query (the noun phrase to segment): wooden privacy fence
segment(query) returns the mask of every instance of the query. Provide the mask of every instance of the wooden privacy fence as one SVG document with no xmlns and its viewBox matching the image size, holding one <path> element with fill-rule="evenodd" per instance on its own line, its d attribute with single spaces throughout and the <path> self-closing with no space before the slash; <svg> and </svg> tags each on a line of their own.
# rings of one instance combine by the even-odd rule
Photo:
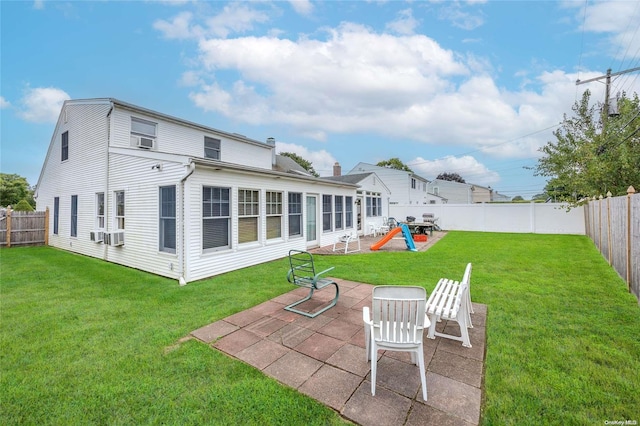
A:
<svg viewBox="0 0 640 426">
<path fill-rule="evenodd" d="M 48 245 L 48 224 L 49 210 L 31 212 L 13 211 L 8 207 L 4 216 L 0 217 L 0 247 L 8 247 L 24 245 Z"/>
<path fill-rule="evenodd" d="M 611 193 L 608 193 L 606 198 L 602 196 L 598 198 L 594 197 L 585 207 L 585 219 L 587 235 L 592 239 L 602 254 L 609 263 L 627 283 L 629 291 L 633 293 L 640 303 L 640 194 L 635 194 L 634 187 L 629 187 L 627 196 L 611 197 Z"/>
</svg>

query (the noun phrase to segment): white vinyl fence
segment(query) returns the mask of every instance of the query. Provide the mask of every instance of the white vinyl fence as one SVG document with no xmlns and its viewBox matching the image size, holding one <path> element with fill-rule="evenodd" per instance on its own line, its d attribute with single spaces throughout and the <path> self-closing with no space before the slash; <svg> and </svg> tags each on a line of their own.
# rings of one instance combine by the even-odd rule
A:
<svg viewBox="0 0 640 426">
<path fill-rule="evenodd" d="M 585 214 L 583 208 L 574 208 L 568 211 L 566 205 L 558 203 L 531 203 L 491 204 L 487 203 L 477 204 L 452 204 L 398 205 L 389 205 L 389 215 L 399 221 L 405 221 L 407 216 L 413 216 L 417 222 L 421 222 L 423 213 L 433 213 L 438 220 L 437 224 L 444 230 L 478 231 L 489 232 L 522 233 L 555 234 L 572 234 L 585 235 Z"/>
</svg>

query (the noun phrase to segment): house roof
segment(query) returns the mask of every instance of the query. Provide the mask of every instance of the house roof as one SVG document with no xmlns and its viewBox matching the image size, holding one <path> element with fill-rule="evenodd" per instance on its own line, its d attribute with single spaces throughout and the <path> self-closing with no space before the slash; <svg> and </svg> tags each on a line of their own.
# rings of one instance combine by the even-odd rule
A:
<svg viewBox="0 0 640 426">
<path fill-rule="evenodd" d="M 289 157 L 282 155 L 276 155 L 275 159 L 277 163 L 272 167 L 276 171 L 300 174 L 304 176 L 313 176 L 299 164 L 295 161 Z"/>
<path fill-rule="evenodd" d="M 335 176 L 324 177 L 324 179 L 343 182 L 348 183 L 357 184 L 365 179 L 371 175 L 375 175 L 375 172 L 365 172 L 367 173 L 349 174 L 345 175 Z"/>
</svg>

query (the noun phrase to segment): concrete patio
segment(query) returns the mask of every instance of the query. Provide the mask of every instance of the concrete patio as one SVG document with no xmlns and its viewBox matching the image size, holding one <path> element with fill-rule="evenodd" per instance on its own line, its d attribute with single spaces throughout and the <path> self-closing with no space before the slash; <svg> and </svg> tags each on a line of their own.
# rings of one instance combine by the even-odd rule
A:
<svg viewBox="0 0 640 426">
<path fill-rule="evenodd" d="M 338 305 L 312 319 L 284 310 L 284 306 L 305 296 L 308 290 L 299 288 L 249 309 L 191 332 L 191 336 L 231 356 L 257 368 L 267 375 L 329 406 L 349 421 L 362 425 L 472 425 L 480 422 L 485 352 L 485 334 L 486 306 L 474 303 L 473 328 L 469 330 L 472 348 L 463 348 L 460 342 L 438 337 L 434 340 L 425 337 L 425 357 L 428 400 L 423 402 L 418 367 L 410 363 L 409 354 L 393 352 L 379 353 L 377 386 L 375 397 L 371 395 L 370 363 L 366 362 L 362 308 L 371 305 L 372 285 L 336 279 L 341 289 Z M 315 292 L 313 299 L 299 306 L 310 312 L 334 296 L 331 289 Z M 458 324 L 442 322 L 437 325 L 438 331 L 459 335 Z"/>
</svg>

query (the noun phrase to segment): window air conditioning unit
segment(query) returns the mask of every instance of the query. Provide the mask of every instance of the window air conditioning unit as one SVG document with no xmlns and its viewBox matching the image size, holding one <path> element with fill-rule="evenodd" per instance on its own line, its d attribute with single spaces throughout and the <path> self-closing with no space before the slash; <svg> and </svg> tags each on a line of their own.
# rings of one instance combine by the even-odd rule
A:
<svg viewBox="0 0 640 426">
<path fill-rule="evenodd" d="M 154 144 L 154 139 L 142 137 L 136 137 L 136 145 L 140 148 L 148 149 L 152 149 Z"/>
<path fill-rule="evenodd" d="M 90 234 L 90 240 L 97 243 L 105 241 L 104 240 L 104 232 L 102 231 L 91 231 Z"/>
<path fill-rule="evenodd" d="M 120 246 L 124 245 L 124 231 L 116 231 L 118 232 L 114 232 L 105 234 L 105 243 L 111 246 Z"/>
</svg>

